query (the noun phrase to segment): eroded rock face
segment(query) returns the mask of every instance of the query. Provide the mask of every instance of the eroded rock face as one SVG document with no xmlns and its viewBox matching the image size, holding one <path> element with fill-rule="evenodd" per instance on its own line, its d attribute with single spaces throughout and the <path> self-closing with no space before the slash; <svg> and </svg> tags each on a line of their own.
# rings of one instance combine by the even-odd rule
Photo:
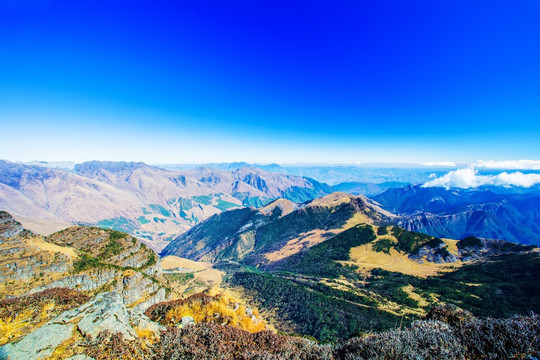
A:
<svg viewBox="0 0 540 360">
<path fill-rule="evenodd" d="M 77 322 L 77 326 L 80 332 L 85 336 L 91 336 L 94 338 L 102 331 L 108 330 L 112 333 L 122 333 L 125 339 L 132 340 L 137 336 L 134 331 L 129 322 L 129 315 L 121 297 L 117 292 L 110 292 L 97 295 L 93 300 L 78 308 L 65 312 L 52 322 L 59 323 Z"/>
<path fill-rule="evenodd" d="M 128 234 L 92 227 L 74 226 L 46 237 L 35 235 L 25 230 L 7 212 L 0 212 L 0 234 L 7 235 L 0 239 L 0 296 L 14 297 L 26 294 L 30 294 L 53 288 L 68 288 L 83 291 L 95 291 L 104 292 L 116 290 L 121 296 L 126 307 L 136 307 L 142 311 L 156 303 L 167 300 L 165 289 L 161 282 L 161 269 L 157 254 Z"/>
<path fill-rule="evenodd" d="M 18 342 L 14 344 L 8 344 L 0 349 L 0 359 L 20 360 L 39 359 L 44 359 L 50 356 L 60 344 L 72 338 L 76 329 L 85 339 L 90 337 L 94 339 L 103 331 L 107 331 L 113 334 L 121 334 L 125 340 L 137 340 L 138 336 L 134 328 L 151 331 L 158 336 L 163 327 L 152 321 L 148 317 L 136 310 L 128 310 L 124 304 L 122 296 L 116 291 L 99 294 L 90 301 L 74 309 L 66 311 L 46 324 L 24 337 Z"/>
<path fill-rule="evenodd" d="M 12 218 L 10 214 L 4 211 L 0 211 L 0 243 L 4 239 L 11 238 L 18 235 L 24 230 L 20 223 L 19 223 Z"/>
<path fill-rule="evenodd" d="M 130 317 L 130 322 L 133 327 L 136 328 L 148 330 L 157 335 L 162 331 L 166 329 L 166 328 L 158 323 L 151 320 L 146 315 L 139 311 L 135 309 L 130 309 L 132 310 L 128 310 Z"/>
</svg>

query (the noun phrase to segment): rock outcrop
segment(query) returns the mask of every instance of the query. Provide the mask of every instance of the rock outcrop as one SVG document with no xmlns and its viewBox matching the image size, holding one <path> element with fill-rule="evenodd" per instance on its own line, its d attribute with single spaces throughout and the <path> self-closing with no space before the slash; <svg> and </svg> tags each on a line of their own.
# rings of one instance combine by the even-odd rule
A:
<svg viewBox="0 0 540 360">
<path fill-rule="evenodd" d="M 20 223 L 19 223 L 12 218 L 10 214 L 4 211 L 0 211 L 0 243 L 4 239 L 11 238 L 16 236 L 24 230 Z"/>
<path fill-rule="evenodd" d="M 0 297 L 11 297 L 29 293 L 34 293 L 53 288 L 66 288 L 95 293 L 115 290 L 122 298 L 125 306 L 143 311 L 150 306 L 167 299 L 167 292 L 162 283 L 161 269 L 157 254 L 128 234 L 116 231 L 82 226 L 72 227 L 46 237 L 35 235 L 25 230 L 6 213 L 2 212 L 0 216 L 0 258 Z"/>
<path fill-rule="evenodd" d="M 74 309 L 66 311 L 44 325 L 24 337 L 18 342 L 6 345 L 0 348 L 0 359 L 20 360 L 39 359 L 44 359 L 52 355 L 60 345 L 70 340 L 70 348 L 75 349 L 85 339 L 96 339 L 100 333 L 105 332 L 112 334 L 121 334 L 122 338 L 129 341 L 135 341 L 140 339 L 135 329 L 143 330 L 151 333 L 158 337 L 163 327 L 149 319 L 143 314 L 134 310 L 128 310 L 124 304 L 122 296 L 117 292 L 100 293 L 92 300 Z M 80 357 L 85 355 L 75 355 Z"/>
</svg>

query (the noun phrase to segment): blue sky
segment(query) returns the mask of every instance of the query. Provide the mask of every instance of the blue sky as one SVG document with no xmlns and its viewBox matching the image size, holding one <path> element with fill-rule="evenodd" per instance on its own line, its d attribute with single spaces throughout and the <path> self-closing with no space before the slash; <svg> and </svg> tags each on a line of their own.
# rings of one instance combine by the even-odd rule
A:
<svg viewBox="0 0 540 360">
<path fill-rule="evenodd" d="M 0 0 L 0 123 L 3 133 L 0 158 L 15 160 L 139 160 L 152 163 L 244 161 L 257 162 L 327 162 L 474 161 L 479 160 L 540 159 L 540 2 L 536 1 L 318 1 L 151 1 L 97 1 Z"/>
</svg>

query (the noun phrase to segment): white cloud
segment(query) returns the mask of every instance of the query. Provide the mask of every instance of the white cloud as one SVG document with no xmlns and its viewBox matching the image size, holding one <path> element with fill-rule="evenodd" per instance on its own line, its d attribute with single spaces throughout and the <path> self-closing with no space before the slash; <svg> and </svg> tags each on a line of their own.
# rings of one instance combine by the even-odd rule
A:
<svg viewBox="0 0 540 360">
<path fill-rule="evenodd" d="M 534 170 L 540 170 L 540 160 L 518 160 L 496 161 L 490 160 L 486 161 L 480 160 L 473 166 L 478 167 L 497 169 L 511 169 Z"/>
<path fill-rule="evenodd" d="M 424 187 L 443 187 L 448 189 L 451 188 L 473 188 L 485 185 L 502 186 L 507 187 L 512 186 L 527 187 L 527 188 L 540 183 L 540 174 L 524 174 L 520 172 L 515 172 L 509 173 L 505 172 L 495 175 L 478 175 L 478 171 L 472 168 L 465 168 L 449 172 L 441 177 L 429 181 L 422 185 Z"/>
<path fill-rule="evenodd" d="M 434 166 L 451 167 L 455 167 L 456 165 L 456 163 L 447 161 L 439 161 L 437 162 L 426 162 L 422 163 L 422 165 L 427 166 Z"/>
</svg>

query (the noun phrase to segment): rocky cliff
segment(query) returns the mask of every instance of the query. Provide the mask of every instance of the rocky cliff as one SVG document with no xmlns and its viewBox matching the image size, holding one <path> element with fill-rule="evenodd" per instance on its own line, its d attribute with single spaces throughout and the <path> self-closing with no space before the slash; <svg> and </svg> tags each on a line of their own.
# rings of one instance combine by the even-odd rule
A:
<svg viewBox="0 0 540 360">
<path fill-rule="evenodd" d="M 150 249 L 130 235 L 116 231 L 82 226 L 72 227 L 47 237 L 37 235 L 25 230 L 7 212 L 0 212 L 0 297 L 6 298 L 53 288 L 69 288 L 94 294 L 105 291 L 116 291 L 121 295 L 124 304 L 130 308 L 144 309 L 151 305 L 166 299 L 166 289 L 162 284 L 160 267 L 157 255 Z"/>
</svg>

